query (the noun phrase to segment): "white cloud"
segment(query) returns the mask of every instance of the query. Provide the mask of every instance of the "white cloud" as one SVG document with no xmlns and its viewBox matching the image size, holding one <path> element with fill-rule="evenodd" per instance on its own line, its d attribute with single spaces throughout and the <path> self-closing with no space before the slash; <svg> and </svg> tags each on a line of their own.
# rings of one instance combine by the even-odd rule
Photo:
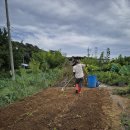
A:
<svg viewBox="0 0 130 130">
<path fill-rule="evenodd" d="M 24 12 L 29 13 L 34 13 L 38 15 L 39 17 L 39 15 L 44 17 L 45 13 L 51 15 L 49 16 L 53 16 L 64 19 L 65 18 L 71 19 L 73 16 L 73 18 L 79 16 L 83 13 L 82 10 L 74 0 L 54 0 L 56 1 L 50 0 L 40 0 L 36 1 L 36 0 L 26 1 L 15 0 L 9 3 L 13 6 L 16 5 L 18 5 L 15 10 L 19 11 L 16 13 L 23 14 Z M 26 10 L 23 9 L 27 8 L 26 9 Z M 19 7 L 20 5 L 20 9 Z"/>
<path fill-rule="evenodd" d="M 38 45 L 38 47 L 46 49 L 57 49 L 61 48 L 70 55 L 71 52 L 73 56 L 75 54 L 82 55 L 86 53 L 85 51 L 88 47 L 93 48 L 96 46 L 103 50 L 110 47 L 114 50 L 113 55 L 117 54 L 118 56 L 119 51 L 127 55 L 130 47 L 129 43 L 130 39 L 130 4 L 129 0 L 112 0 L 106 1 L 102 0 L 98 1 L 92 0 L 60 0 L 34 0 L 28 1 L 22 0 L 14 0 L 9 2 L 9 6 L 11 22 L 12 39 L 22 41 Z M 0 11 L 2 6 L 4 6 L 4 4 L 0 2 Z M 5 25 L 0 20 L 0 25 Z M 4 18 L 4 15 L 0 15 Z M 122 50 L 122 44 L 124 48 Z M 117 50 L 114 49 L 117 48 Z"/>
<path fill-rule="evenodd" d="M 44 27 L 43 29 L 32 27 L 34 26 L 27 26 L 23 27 L 18 27 L 21 31 L 22 32 L 33 32 L 33 35 L 28 34 L 24 39 L 20 39 L 25 41 L 26 42 L 36 44 L 42 48 L 49 49 L 53 48 L 57 48 L 57 49 L 63 45 L 63 46 L 67 46 L 69 47 L 70 45 L 74 47 L 86 48 L 90 47 L 94 47 L 96 45 L 94 44 L 101 45 L 101 44 L 103 45 L 107 44 L 112 45 L 110 44 L 117 43 L 118 41 L 118 39 L 113 38 L 104 36 L 88 35 L 83 35 L 79 33 L 77 33 L 73 30 L 70 31 L 71 26 L 63 26 L 56 29 L 57 26 L 56 26 L 52 28 L 48 28 Z"/>
</svg>

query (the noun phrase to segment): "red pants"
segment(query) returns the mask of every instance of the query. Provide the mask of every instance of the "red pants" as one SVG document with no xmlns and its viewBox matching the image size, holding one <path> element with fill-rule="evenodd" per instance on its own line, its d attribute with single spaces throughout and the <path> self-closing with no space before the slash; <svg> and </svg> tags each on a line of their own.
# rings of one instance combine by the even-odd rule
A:
<svg viewBox="0 0 130 130">
<path fill-rule="evenodd" d="M 81 92 L 81 88 L 78 83 L 77 85 L 76 83 L 75 88 L 76 86 L 76 93 L 80 93 Z"/>
</svg>

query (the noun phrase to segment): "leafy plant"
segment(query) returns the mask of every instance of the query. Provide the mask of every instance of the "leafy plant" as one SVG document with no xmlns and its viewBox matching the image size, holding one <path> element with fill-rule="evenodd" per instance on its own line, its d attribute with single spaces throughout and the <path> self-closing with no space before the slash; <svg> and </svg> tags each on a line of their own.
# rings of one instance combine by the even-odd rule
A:
<svg viewBox="0 0 130 130">
<path fill-rule="evenodd" d="M 120 71 L 121 65 L 117 63 L 112 63 L 112 66 L 110 71 L 115 72 L 119 73 L 118 72 Z"/>
<path fill-rule="evenodd" d="M 55 68 L 56 69 L 51 69 L 47 72 L 32 73 L 28 73 L 27 74 L 26 69 L 20 69 L 21 75 L 16 75 L 16 79 L 15 81 L 9 80 L 0 80 L 0 98 L 0 106 L 3 106 L 8 104 L 16 100 L 19 100 L 23 98 L 33 94 L 40 91 L 41 89 L 49 87 L 54 85 L 59 78 L 59 77 L 61 78 L 62 77 L 64 72 L 63 69 Z"/>
<path fill-rule="evenodd" d="M 128 81 L 129 78 L 125 76 L 119 75 L 118 73 L 114 72 L 108 72 L 110 71 L 106 72 L 101 72 L 103 71 L 99 72 L 96 72 L 90 73 L 96 75 L 97 76 L 99 81 L 103 83 L 105 83 L 109 85 L 119 85 L 119 83 L 123 83 L 124 85 L 129 83 L 129 79 Z"/>
<path fill-rule="evenodd" d="M 124 67 L 123 65 L 119 71 L 120 74 L 123 75 L 128 75 L 126 76 L 130 75 L 130 65 L 124 65 Z"/>
<path fill-rule="evenodd" d="M 39 65 L 40 67 L 40 63 L 37 61 L 33 59 L 32 59 L 29 65 L 31 69 L 33 74 L 38 74 L 40 72 Z"/>
</svg>

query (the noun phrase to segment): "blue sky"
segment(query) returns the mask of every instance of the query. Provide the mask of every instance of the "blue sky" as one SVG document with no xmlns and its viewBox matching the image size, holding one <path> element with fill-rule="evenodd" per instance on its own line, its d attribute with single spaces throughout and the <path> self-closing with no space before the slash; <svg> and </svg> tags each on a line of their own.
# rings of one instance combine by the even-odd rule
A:
<svg viewBox="0 0 130 130">
<path fill-rule="evenodd" d="M 55 50 L 62 49 L 60 50 L 68 55 L 66 56 L 83 56 L 87 55 L 87 48 L 91 48 L 91 55 L 95 56 L 95 47 L 98 47 L 97 52 L 99 56 L 102 51 L 106 51 L 107 48 L 110 48 L 111 52 L 111 57 L 116 57 L 120 54 L 126 56 L 130 56 L 130 0 L 28 0 L 30 1 L 24 0 L 8 0 L 11 28 L 12 40 L 23 41 L 23 43 L 30 43 L 36 45 L 40 48 L 47 50 Z M 0 0 L 0 27 L 6 26 L 6 21 L 4 4 L 4 0 Z"/>
</svg>

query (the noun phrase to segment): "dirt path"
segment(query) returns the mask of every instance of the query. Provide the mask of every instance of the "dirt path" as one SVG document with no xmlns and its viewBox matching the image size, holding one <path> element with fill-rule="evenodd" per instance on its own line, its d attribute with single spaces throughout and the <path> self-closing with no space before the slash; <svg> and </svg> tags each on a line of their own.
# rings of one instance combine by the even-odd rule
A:
<svg viewBox="0 0 130 130">
<path fill-rule="evenodd" d="M 113 106 L 114 102 L 113 102 L 109 92 L 110 91 L 105 88 L 97 89 L 89 89 L 83 88 L 82 93 L 83 94 L 77 95 L 74 92 L 74 88 L 68 88 L 65 92 L 61 92 L 61 89 L 57 88 L 49 88 L 31 97 L 26 98 L 22 101 L 12 104 L 5 108 L 0 109 L 0 130 L 120 130 L 120 122 L 118 117 L 120 112 L 115 104 L 114 108 Z M 115 120 L 116 118 L 116 123 L 113 122 L 113 116 Z"/>
</svg>

